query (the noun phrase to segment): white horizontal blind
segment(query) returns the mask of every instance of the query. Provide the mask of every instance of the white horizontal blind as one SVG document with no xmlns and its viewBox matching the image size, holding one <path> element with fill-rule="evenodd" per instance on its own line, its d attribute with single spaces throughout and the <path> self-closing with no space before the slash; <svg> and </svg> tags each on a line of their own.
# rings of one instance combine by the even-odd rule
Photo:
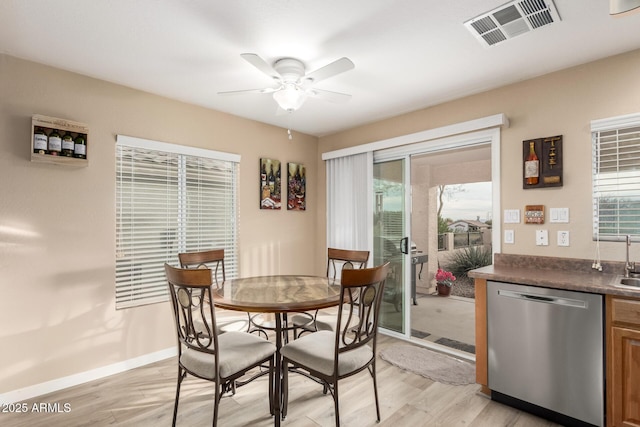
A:
<svg viewBox="0 0 640 427">
<path fill-rule="evenodd" d="M 627 235 L 633 235 L 636 241 L 640 234 L 640 114 L 592 122 L 593 174 L 593 220 L 594 240 L 622 240 Z"/>
<path fill-rule="evenodd" d="M 172 149 L 171 144 L 157 144 L 162 150 L 153 149 L 153 144 L 136 144 L 137 139 L 119 138 L 116 150 L 117 161 L 116 192 L 116 309 L 168 300 L 167 287 L 164 269 L 164 262 L 177 265 L 177 253 L 182 252 L 225 248 L 225 265 L 228 278 L 235 277 L 238 270 L 237 241 L 237 162 L 218 159 L 214 152 L 209 152 L 210 157 L 167 151 Z"/>
</svg>

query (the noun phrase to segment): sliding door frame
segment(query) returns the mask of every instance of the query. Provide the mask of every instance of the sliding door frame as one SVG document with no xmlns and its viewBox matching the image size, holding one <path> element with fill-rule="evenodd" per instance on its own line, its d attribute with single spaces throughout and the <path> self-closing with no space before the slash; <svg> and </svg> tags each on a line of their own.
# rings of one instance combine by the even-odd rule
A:
<svg viewBox="0 0 640 427">
<path fill-rule="evenodd" d="M 495 115 L 424 131 L 323 153 L 321 158 L 325 160 L 365 152 L 373 152 L 373 163 L 385 160 L 391 160 L 409 157 L 413 155 L 434 153 L 467 147 L 475 147 L 490 144 L 491 148 L 492 206 L 492 240 L 493 254 L 501 252 L 501 217 L 500 206 L 501 194 L 500 190 L 501 184 L 500 162 L 501 154 L 501 127 L 509 127 L 508 118 L 503 114 Z M 383 329 L 382 333 L 406 340 L 411 340 L 410 320 L 405 326 L 405 333 L 401 334 Z M 405 310 L 409 309 L 408 299 L 409 295 L 405 291 Z M 372 217 L 374 208 L 372 204 L 369 208 Z M 410 209 L 406 214 L 410 219 Z M 373 229 L 370 241 L 373 241 Z M 410 188 L 410 181 L 406 184 Z"/>
</svg>

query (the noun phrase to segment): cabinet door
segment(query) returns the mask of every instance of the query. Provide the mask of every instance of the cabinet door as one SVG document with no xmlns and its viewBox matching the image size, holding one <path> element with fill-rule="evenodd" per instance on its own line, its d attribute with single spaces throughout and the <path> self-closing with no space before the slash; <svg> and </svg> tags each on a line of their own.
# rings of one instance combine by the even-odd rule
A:
<svg viewBox="0 0 640 427">
<path fill-rule="evenodd" d="M 482 392 L 490 396 L 490 391 L 488 387 L 488 354 L 487 331 L 487 281 L 484 279 L 475 279 L 475 327 L 476 355 L 476 383 L 482 385 Z"/>
<path fill-rule="evenodd" d="M 640 330 L 612 327 L 612 359 L 613 371 L 610 385 L 612 389 L 611 413 L 607 415 L 610 419 L 610 425 L 618 427 L 640 427 Z"/>
</svg>

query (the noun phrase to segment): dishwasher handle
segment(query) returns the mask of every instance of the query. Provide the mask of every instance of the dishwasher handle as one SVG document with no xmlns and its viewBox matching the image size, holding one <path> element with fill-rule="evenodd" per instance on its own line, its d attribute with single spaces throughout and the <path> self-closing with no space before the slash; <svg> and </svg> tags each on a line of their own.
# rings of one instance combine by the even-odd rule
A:
<svg viewBox="0 0 640 427">
<path fill-rule="evenodd" d="M 545 296 L 534 295 L 526 294 L 522 294 L 519 296 L 526 299 L 533 300 L 543 302 L 547 302 L 551 303 L 555 302 L 555 298 L 553 298 Z"/>
<path fill-rule="evenodd" d="M 537 302 L 580 308 L 588 308 L 588 305 L 586 301 L 561 297 L 537 294 L 533 293 L 521 292 L 499 289 L 497 295 L 517 299 L 533 302 Z"/>
</svg>

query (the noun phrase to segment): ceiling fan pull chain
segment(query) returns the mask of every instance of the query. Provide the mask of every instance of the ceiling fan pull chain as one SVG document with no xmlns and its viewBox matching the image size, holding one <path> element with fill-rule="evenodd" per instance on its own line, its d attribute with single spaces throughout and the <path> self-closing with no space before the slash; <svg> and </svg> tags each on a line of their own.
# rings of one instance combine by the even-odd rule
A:
<svg viewBox="0 0 640 427">
<path fill-rule="evenodd" d="M 291 130 L 292 116 L 292 112 L 288 112 L 287 115 L 287 132 L 288 138 L 291 142 L 292 138 L 293 140 Z"/>
</svg>

